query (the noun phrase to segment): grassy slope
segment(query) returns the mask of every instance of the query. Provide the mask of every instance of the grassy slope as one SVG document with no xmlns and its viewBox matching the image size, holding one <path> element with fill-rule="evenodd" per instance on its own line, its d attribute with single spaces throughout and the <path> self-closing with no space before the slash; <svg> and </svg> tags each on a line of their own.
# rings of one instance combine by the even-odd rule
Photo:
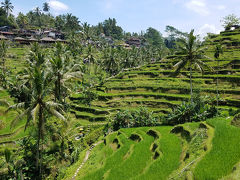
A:
<svg viewBox="0 0 240 180">
<path fill-rule="evenodd" d="M 102 144 L 97 147 L 93 151 L 87 164 L 80 170 L 78 178 L 79 179 L 116 179 L 166 179 L 170 174 L 174 170 L 178 168 L 179 164 L 179 160 L 181 152 L 181 147 L 180 140 L 174 135 L 169 133 L 171 127 L 155 127 L 151 128 L 147 128 L 125 129 L 120 130 L 121 134 L 117 136 L 117 132 L 107 137 L 107 145 Z M 160 157 L 153 161 L 154 152 L 151 151 L 151 146 L 154 141 L 159 146 L 157 149 L 160 153 Z M 150 129 L 157 131 L 160 135 L 160 139 L 155 139 L 145 133 Z M 137 134 L 142 137 L 142 141 L 138 142 L 133 141 L 127 138 L 133 134 Z M 113 144 L 112 143 L 114 138 L 118 138 L 121 147 L 118 149 L 112 149 Z"/>
<path fill-rule="evenodd" d="M 215 118 L 207 121 L 209 124 L 215 128 L 215 132 L 214 137 L 212 143 L 212 148 L 210 152 L 198 163 L 194 172 L 196 179 L 218 179 L 223 177 L 232 172 L 234 165 L 236 165 L 240 160 L 240 152 L 238 147 L 240 147 L 240 129 L 232 126 L 229 123 L 230 119 L 226 120 L 223 118 L 218 118 L 220 119 Z"/>
<path fill-rule="evenodd" d="M 182 70 L 180 75 L 176 77 L 172 77 L 171 75 L 173 71 L 173 66 L 176 62 L 176 60 L 165 59 L 160 62 L 145 65 L 138 68 L 125 70 L 113 78 L 107 80 L 103 86 L 96 88 L 99 99 L 92 102 L 93 108 L 101 107 L 103 111 L 108 111 L 112 114 L 116 113 L 118 109 L 131 108 L 135 108 L 142 105 L 146 106 L 150 109 L 156 108 L 163 109 L 165 108 L 168 111 L 162 112 L 166 114 L 173 106 L 189 99 L 190 88 L 189 79 L 189 73 L 188 69 Z M 215 69 L 215 72 L 205 71 L 204 75 L 194 71 L 193 76 L 193 90 L 198 91 L 200 90 L 203 95 L 210 95 L 213 99 L 216 98 L 216 78 L 219 77 L 219 90 L 222 101 L 221 100 L 219 108 L 230 109 L 228 108 L 237 109 L 240 101 L 239 95 L 240 91 L 238 84 L 240 77 L 240 59 L 239 61 L 240 53 L 240 49 L 233 44 L 228 44 L 224 51 L 224 54 L 219 57 L 219 67 L 217 67 L 216 61 L 207 59 L 202 60 Z M 212 41 L 209 46 L 206 55 L 213 59 L 214 59 L 214 46 L 217 41 L 221 40 L 225 41 L 227 37 L 230 42 L 234 42 L 236 39 L 239 40 L 240 35 L 238 31 L 231 32 L 226 32 L 216 36 L 211 39 Z M 85 114 L 86 110 L 77 110 L 74 107 L 72 108 L 81 113 L 76 113 L 80 119 L 94 120 L 93 116 L 98 114 L 94 113 L 90 114 Z M 74 104 L 82 103 L 82 98 L 81 94 L 73 94 Z M 216 76 L 216 70 L 220 70 Z"/>
</svg>

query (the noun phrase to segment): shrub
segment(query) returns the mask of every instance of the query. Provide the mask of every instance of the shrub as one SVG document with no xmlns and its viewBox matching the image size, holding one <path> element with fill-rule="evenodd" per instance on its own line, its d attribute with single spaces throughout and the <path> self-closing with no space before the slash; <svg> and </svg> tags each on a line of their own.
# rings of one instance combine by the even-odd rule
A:
<svg viewBox="0 0 240 180">
<path fill-rule="evenodd" d="M 184 102 L 180 105 L 173 109 L 171 113 L 167 114 L 169 115 L 163 119 L 163 123 L 165 124 L 172 125 L 182 124 L 188 122 L 195 122 L 204 121 L 208 118 L 211 118 L 217 115 L 217 110 L 215 106 L 211 105 L 210 100 L 205 97 L 200 97 L 200 95 L 198 95 L 193 98 L 193 102 Z"/>
<path fill-rule="evenodd" d="M 90 106 L 92 101 L 96 99 L 97 99 L 97 95 L 94 91 L 89 88 L 85 89 L 84 89 L 82 93 L 83 95 L 82 103 L 86 104 Z"/>
<path fill-rule="evenodd" d="M 231 120 L 231 125 L 238 127 L 240 127 L 240 113 L 236 115 L 235 115 L 232 121 Z"/>
<path fill-rule="evenodd" d="M 114 116 L 113 121 L 113 129 L 116 130 L 117 130 L 121 128 L 142 127 L 149 126 L 156 126 L 158 121 L 157 118 L 153 116 L 153 112 L 149 111 L 148 109 L 144 107 L 140 107 L 139 109 L 133 110 L 122 110 L 120 111 Z"/>
</svg>

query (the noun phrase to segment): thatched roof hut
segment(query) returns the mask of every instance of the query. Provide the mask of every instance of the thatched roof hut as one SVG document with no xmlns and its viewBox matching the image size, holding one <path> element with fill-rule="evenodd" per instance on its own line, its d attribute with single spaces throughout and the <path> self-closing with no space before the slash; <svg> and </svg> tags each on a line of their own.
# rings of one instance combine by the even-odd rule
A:
<svg viewBox="0 0 240 180">
<path fill-rule="evenodd" d="M 32 37 L 29 39 L 27 39 L 31 42 L 37 42 L 38 40 Z"/>
<path fill-rule="evenodd" d="M 0 35 L 0 40 L 8 40 L 8 38 L 2 35 Z"/>
<path fill-rule="evenodd" d="M 57 41 L 49 37 L 45 37 L 41 39 L 41 42 L 46 43 L 55 43 Z"/>
</svg>

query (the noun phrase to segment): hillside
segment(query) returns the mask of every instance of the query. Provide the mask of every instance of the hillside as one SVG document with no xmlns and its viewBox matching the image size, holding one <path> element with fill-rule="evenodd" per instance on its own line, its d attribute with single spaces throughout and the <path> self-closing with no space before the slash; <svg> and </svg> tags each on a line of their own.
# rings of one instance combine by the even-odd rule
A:
<svg viewBox="0 0 240 180">
<path fill-rule="evenodd" d="M 97 146 L 92 150 L 88 160 L 78 171 L 76 179 L 126 179 L 202 179 L 239 179 L 239 171 L 240 151 L 235 148 L 239 146 L 240 138 L 240 130 L 228 124 L 231 119 L 219 118 L 210 119 L 205 123 L 189 123 L 174 127 L 164 126 L 162 127 L 122 129 L 107 136 L 101 144 Z M 65 179 L 71 179 L 76 169 L 76 167 L 67 172 Z M 84 157 L 85 151 L 79 156 Z"/>
<path fill-rule="evenodd" d="M 76 94 L 72 96 L 72 112 L 75 113 L 77 118 L 92 121 L 101 121 L 106 120 L 107 115 L 113 114 L 120 109 L 128 109 L 135 108 L 141 105 L 147 106 L 151 110 L 157 115 L 163 115 L 171 111 L 171 108 L 190 98 L 190 89 L 189 76 L 190 72 L 186 69 L 180 73 L 177 77 L 172 76 L 174 71 L 173 66 L 177 61 L 169 58 L 161 60 L 163 61 L 150 64 L 134 69 L 126 70 L 114 77 L 106 81 L 103 86 L 99 86 L 95 89 L 99 99 L 92 102 L 88 107 L 82 103 L 83 96 L 80 94 Z M 213 71 L 205 71 L 204 74 L 194 71 L 193 76 L 193 90 L 202 94 L 207 95 L 216 100 L 216 79 L 219 78 L 219 89 L 221 101 L 218 108 L 226 110 L 230 109 L 234 110 L 239 107 L 240 97 L 240 89 L 239 84 L 240 76 L 240 50 L 238 45 L 240 34 L 240 30 L 235 30 L 233 31 L 223 32 L 219 35 L 215 35 L 211 37 L 208 49 L 206 55 L 212 59 L 202 60 L 212 67 Z M 219 42 L 220 40 L 225 46 L 224 54 L 219 57 L 219 68 L 218 64 L 214 59 L 214 45 Z"/>
<path fill-rule="evenodd" d="M 80 168 L 77 174 L 77 179 L 114 179 L 115 176 L 119 179 L 167 179 L 221 179 L 239 179 L 240 150 L 236 149 L 239 145 L 240 130 L 230 125 L 232 112 L 238 110 L 240 99 L 239 81 L 240 77 L 240 48 L 239 44 L 240 30 L 222 32 L 220 35 L 212 35 L 209 42 L 209 47 L 206 55 L 213 58 L 215 44 L 221 41 L 225 45 L 224 54 L 219 57 L 219 68 L 216 61 L 209 59 L 203 60 L 215 70 L 202 73 L 194 71 L 193 78 L 193 86 L 194 92 L 199 92 L 203 95 L 208 95 L 216 102 L 216 78 L 219 77 L 219 90 L 221 99 L 218 108 L 224 110 L 224 115 L 230 118 L 214 118 L 202 123 L 190 123 L 174 127 L 170 126 L 126 129 L 122 129 L 103 138 L 103 142 L 93 148 L 86 163 Z M 172 108 L 184 101 L 188 101 L 190 97 L 189 73 L 188 69 L 183 70 L 177 77 L 173 76 L 173 65 L 177 62 L 169 57 L 160 61 L 132 69 L 125 70 L 116 76 L 108 79 L 104 84 L 96 87 L 94 91 L 97 95 L 97 99 L 88 104 L 84 103 L 84 97 L 81 93 L 73 94 L 70 99 L 72 115 L 77 118 L 70 117 L 68 131 L 68 137 L 77 147 L 81 142 L 75 139 L 79 133 L 79 127 L 84 126 L 84 135 L 96 136 L 90 133 L 108 122 L 108 118 L 122 109 L 135 109 L 142 105 L 153 111 L 155 116 L 164 116 L 171 112 Z M 25 120 L 19 122 L 14 128 L 10 128 L 11 122 L 18 113 L 12 111 L 5 116 L 6 107 L 0 106 L 1 124 L 3 125 L 0 129 L 0 163 L 4 162 L 3 152 L 6 146 L 10 149 L 17 149 L 17 141 L 28 134 L 24 129 Z M 15 69 L 13 76 L 24 67 L 24 59 L 28 48 L 11 48 L 8 53 L 7 66 Z M 67 168 L 64 178 L 71 179 L 81 164 L 89 147 L 80 153 L 78 162 Z M 0 91 L 0 99 L 7 99 L 11 104 L 13 100 L 6 91 Z M 88 145 L 91 145 L 93 140 L 91 138 Z M 6 172 L 7 168 L 0 170 Z M 93 137 L 94 141 L 99 137 Z"/>
<path fill-rule="evenodd" d="M 221 117 L 210 119 L 202 123 L 188 123 L 172 127 L 169 126 L 122 129 L 107 136 L 101 144 L 93 148 L 86 163 L 79 166 L 74 166 L 67 173 L 64 179 L 71 179 L 77 168 L 76 179 L 170 179 L 239 179 L 239 172 L 240 152 L 237 148 L 239 145 L 240 129 L 230 125 L 232 112 L 238 110 L 240 99 L 240 90 L 239 86 L 240 74 L 240 53 L 239 44 L 240 30 L 235 30 L 223 32 L 219 35 L 212 35 L 209 41 L 209 46 L 206 55 L 212 59 L 205 59 L 204 61 L 213 68 L 214 71 L 207 71 L 202 74 L 194 70 L 193 79 L 193 84 L 194 92 L 199 92 L 203 95 L 208 95 L 216 104 L 216 79 L 219 78 L 219 90 L 221 99 L 218 108 L 224 111 L 225 117 Z M 172 76 L 174 71 L 173 66 L 177 61 L 168 58 L 161 61 L 143 66 L 138 68 L 126 70 L 114 77 L 107 80 L 103 85 L 96 88 L 98 99 L 94 100 L 89 106 L 83 103 L 84 97 L 80 94 L 75 94 L 71 96 L 72 104 L 72 111 L 81 122 L 87 122 L 106 121 L 110 115 L 114 115 L 119 109 L 134 109 L 140 106 L 145 106 L 154 112 L 155 116 L 164 116 L 170 112 L 172 108 L 184 101 L 188 101 L 190 97 L 189 70 L 185 69 L 176 77 Z M 219 65 L 214 59 L 214 45 L 221 41 L 225 45 L 224 54 L 219 57 Z M 85 156 L 85 151 L 80 154 L 81 158 Z"/>
</svg>

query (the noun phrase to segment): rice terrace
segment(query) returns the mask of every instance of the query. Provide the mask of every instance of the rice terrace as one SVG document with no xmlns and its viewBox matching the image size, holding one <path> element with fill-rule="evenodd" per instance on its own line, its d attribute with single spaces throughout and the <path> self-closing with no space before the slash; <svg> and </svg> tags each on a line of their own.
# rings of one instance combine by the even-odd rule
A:
<svg viewBox="0 0 240 180">
<path fill-rule="evenodd" d="M 0 7 L 0 180 L 149 180 L 240 180 L 240 14 L 235 8 L 240 8 L 240 4 L 233 0 L 225 2 L 203 0 L 163 1 L 128 1 L 124 0 L 84 1 L 51 0 L 45 1 L 2 0 Z"/>
</svg>

